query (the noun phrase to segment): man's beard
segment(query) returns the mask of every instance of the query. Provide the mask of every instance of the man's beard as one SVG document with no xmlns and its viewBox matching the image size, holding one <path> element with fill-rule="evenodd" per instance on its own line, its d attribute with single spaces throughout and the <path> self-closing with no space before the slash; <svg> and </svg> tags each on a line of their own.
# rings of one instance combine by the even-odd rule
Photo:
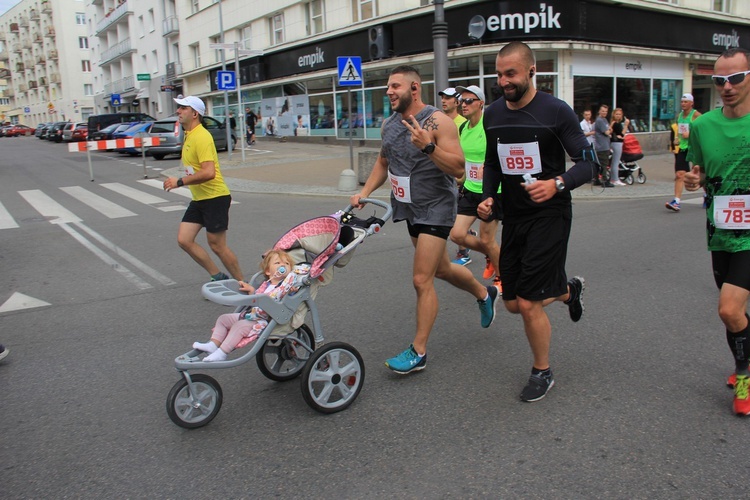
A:
<svg viewBox="0 0 750 500">
<path fill-rule="evenodd" d="M 398 113 L 402 113 L 408 109 L 411 105 L 413 101 L 410 94 L 406 94 L 398 99 L 398 103 L 394 109 L 394 111 Z"/>
<path fill-rule="evenodd" d="M 514 85 L 514 90 L 509 90 L 503 87 L 504 95 L 506 101 L 511 102 L 519 102 L 527 92 L 529 88 L 528 82 L 524 85 Z"/>
</svg>

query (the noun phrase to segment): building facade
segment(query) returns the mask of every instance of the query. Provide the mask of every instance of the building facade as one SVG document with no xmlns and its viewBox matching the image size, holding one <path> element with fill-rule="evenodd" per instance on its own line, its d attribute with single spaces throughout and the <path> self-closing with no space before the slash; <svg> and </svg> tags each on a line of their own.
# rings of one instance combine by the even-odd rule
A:
<svg viewBox="0 0 750 500">
<path fill-rule="evenodd" d="M 11 72 L 4 85 L 0 79 L 0 91 L 3 97 L 8 99 L 3 121 L 34 126 L 38 123 L 52 121 L 83 121 L 94 112 L 93 100 L 94 92 L 88 33 L 85 15 L 86 4 L 84 0 L 23 0 L 0 17 L 0 61 Z"/>
</svg>

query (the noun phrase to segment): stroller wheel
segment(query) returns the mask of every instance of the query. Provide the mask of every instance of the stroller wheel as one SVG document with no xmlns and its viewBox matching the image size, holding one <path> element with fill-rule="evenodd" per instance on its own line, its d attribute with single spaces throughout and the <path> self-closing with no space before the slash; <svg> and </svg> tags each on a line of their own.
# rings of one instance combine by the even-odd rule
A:
<svg viewBox="0 0 750 500">
<path fill-rule="evenodd" d="M 192 386 L 195 391 L 192 395 L 186 379 L 184 377 L 174 385 L 167 398 L 167 412 L 171 420 L 178 426 L 189 429 L 201 427 L 208 424 L 218 413 L 221 407 L 223 398 L 221 387 L 212 377 L 202 374 L 191 375 Z"/>
<path fill-rule="evenodd" d="M 365 376 L 365 368 L 363 360 L 358 351 L 348 344 L 341 342 L 331 342 L 314 352 L 304 370 L 301 385 L 303 397 L 310 407 L 322 413 L 334 413 L 345 409 L 356 399 L 363 385 Z"/>
<path fill-rule="evenodd" d="M 638 183 L 643 184 L 646 182 L 647 178 L 645 174 L 642 171 L 638 173 L 637 179 Z"/>
<path fill-rule="evenodd" d="M 316 349 L 313 335 L 308 326 L 303 324 L 293 332 L 280 339 L 269 339 L 256 356 L 257 365 L 262 374 L 272 380 L 281 382 L 290 380 L 300 375 L 310 357 L 310 352 L 299 345 L 303 343 L 312 349 Z"/>
<path fill-rule="evenodd" d="M 634 181 L 632 174 L 628 174 L 625 178 L 625 183 L 628 185 L 633 185 Z"/>
</svg>

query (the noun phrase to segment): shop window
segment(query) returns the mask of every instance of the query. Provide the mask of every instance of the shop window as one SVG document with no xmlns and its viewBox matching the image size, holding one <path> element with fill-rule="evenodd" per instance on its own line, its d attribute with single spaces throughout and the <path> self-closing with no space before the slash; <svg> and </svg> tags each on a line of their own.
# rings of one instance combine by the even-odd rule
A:
<svg viewBox="0 0 750 500">
<path fill-rule="evenodd" d="M 336 94 L 336 117 L 337 121 L 338 137 L 343 138 L 364 138 L 364 107 L 362 101 L 362 91 L 351 91 L 351 111 L 349 107 L 349 92 L 340 92 Z"/>
<path fill-rule="evenodd" d="M 651 92 L 650 85 L 650 79 L 630 78 L 618 78 L 616 82 L 616 102 L 614 107 L 622 108 L 626 118 L 630 120 L 631 131 L 636 132 L 645 132 L 649 131 L 649 120 L 650 98 Z"/>
<path fill-rule="evenodd" d="M 365 91 L 365 124 L 367 128 L 366 133 L 366 138 L 371 139 L 381 139 L 380 133 L 382 124 L 385 119 L 392 114 L 389 97 L 386 94 L 386 88 L 379 88 Z"/>
<path fill-rule="evenodd" d="M 306 81 L 307 94 L 315 94 L 328 92 L 332 92 L 334 88 L 333 82 L 331 77 L 327 77 Z"/>
<path fill-rule="evenodd" d="M 614 79 L 610 77 L 600 77 L 574 76 L 574 110 L 580 117 L 584 110 L 591 110 L 594 117 L 598 114 L 599 107 L 604 103 L 613 109 Z"/>
<path fill-rule="evenodd" d="M 328 94 L 312 95 L 309 97 L 310 111 L 311 135 L 332 135 L 335 128 L 335 116 L 333 102 L 333 94 Z"/>
<path fill-rule="evenodd" d="M 468 78 L 477 75 L 479 64 L 479 57 L 469 57 L 467 58 L 453 59 L 449 60 L 448 68 L 449 72 L 449 79 L 464 78 Z M 476 85 L 476 81 L 468 83 Z M 493 67 L 492 75 L 495 72 Z M 452 83 L 451 86 L 455 86 Z"/>
<path fill-rule="evenodd" d="M 664 131 L 669 130 L 671 123 L 675 118 L 679 110 L 679 103 L 682 92 L 682 81 L 678 80 L 653 80 L 653 88 L 652 131 Z"/>
</svg>

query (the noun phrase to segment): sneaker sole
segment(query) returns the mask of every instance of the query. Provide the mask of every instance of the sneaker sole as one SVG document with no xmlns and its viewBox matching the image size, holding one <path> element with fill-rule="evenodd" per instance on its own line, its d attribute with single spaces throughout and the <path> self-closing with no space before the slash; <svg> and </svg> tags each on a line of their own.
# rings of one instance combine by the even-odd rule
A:
<svg viewBox="0 0 750 500">
<path fill-rule="evenodd" d="M 666 208 L 669 210 L 676 212 L 679 212 L 680 210 L 680 208 L 674 207 L 668 204 L 666 204 Z"/>
<path fill-rule="evenodd" d="M 496 311 L 497 307 L 498 299 L 501 295 L 500 291 L 499 291 L 496 286 L 495 288 L 498 293 L 494 301 L 493 306 L 493 315 L 492 319 L 488 325 L 486 327 L 482 325 L 479 325 L 486 329 L 491 327 L 495 320 L 497 316 L 497 312 Z"/>
<path fill-rule="evenodd" d="M 555 384 L 554 380 L 552 380 L 552 381 L 545 392 L 545 393 L 538 397 L 534 399 L 526 399 L 520 398 L 524 402 L 535 402 L 540 400 L 543 399 L 554 386 Z"/>
<path fill-rule="evenodd" d="M 581 289 L 579 293 L 579 299 L 581 306 L 581 316 L 577 319 L 579 320 L 574 320 L 574 322 L 578 322 L 582 318 L 585 311 L 585 305 L 582 299 L 583 293 L 585 291 L 586 287 L 585 280 L 584 278 L 579 276 L 575 276 L 574 279 L 578 279 L 581 283 Z"/>
<path fill-rule="evenodd" d="M 426 362 L 425 364 L 420 366 L 416 366 L 413 368 L 407 371 L 398 370 L 393 368 L 386 362 L 385 365 L 387 367 L 393 372 L 401 375 L 405 375 L 411 373 L 420 371 L 426 368 Z"/>
</svg>

